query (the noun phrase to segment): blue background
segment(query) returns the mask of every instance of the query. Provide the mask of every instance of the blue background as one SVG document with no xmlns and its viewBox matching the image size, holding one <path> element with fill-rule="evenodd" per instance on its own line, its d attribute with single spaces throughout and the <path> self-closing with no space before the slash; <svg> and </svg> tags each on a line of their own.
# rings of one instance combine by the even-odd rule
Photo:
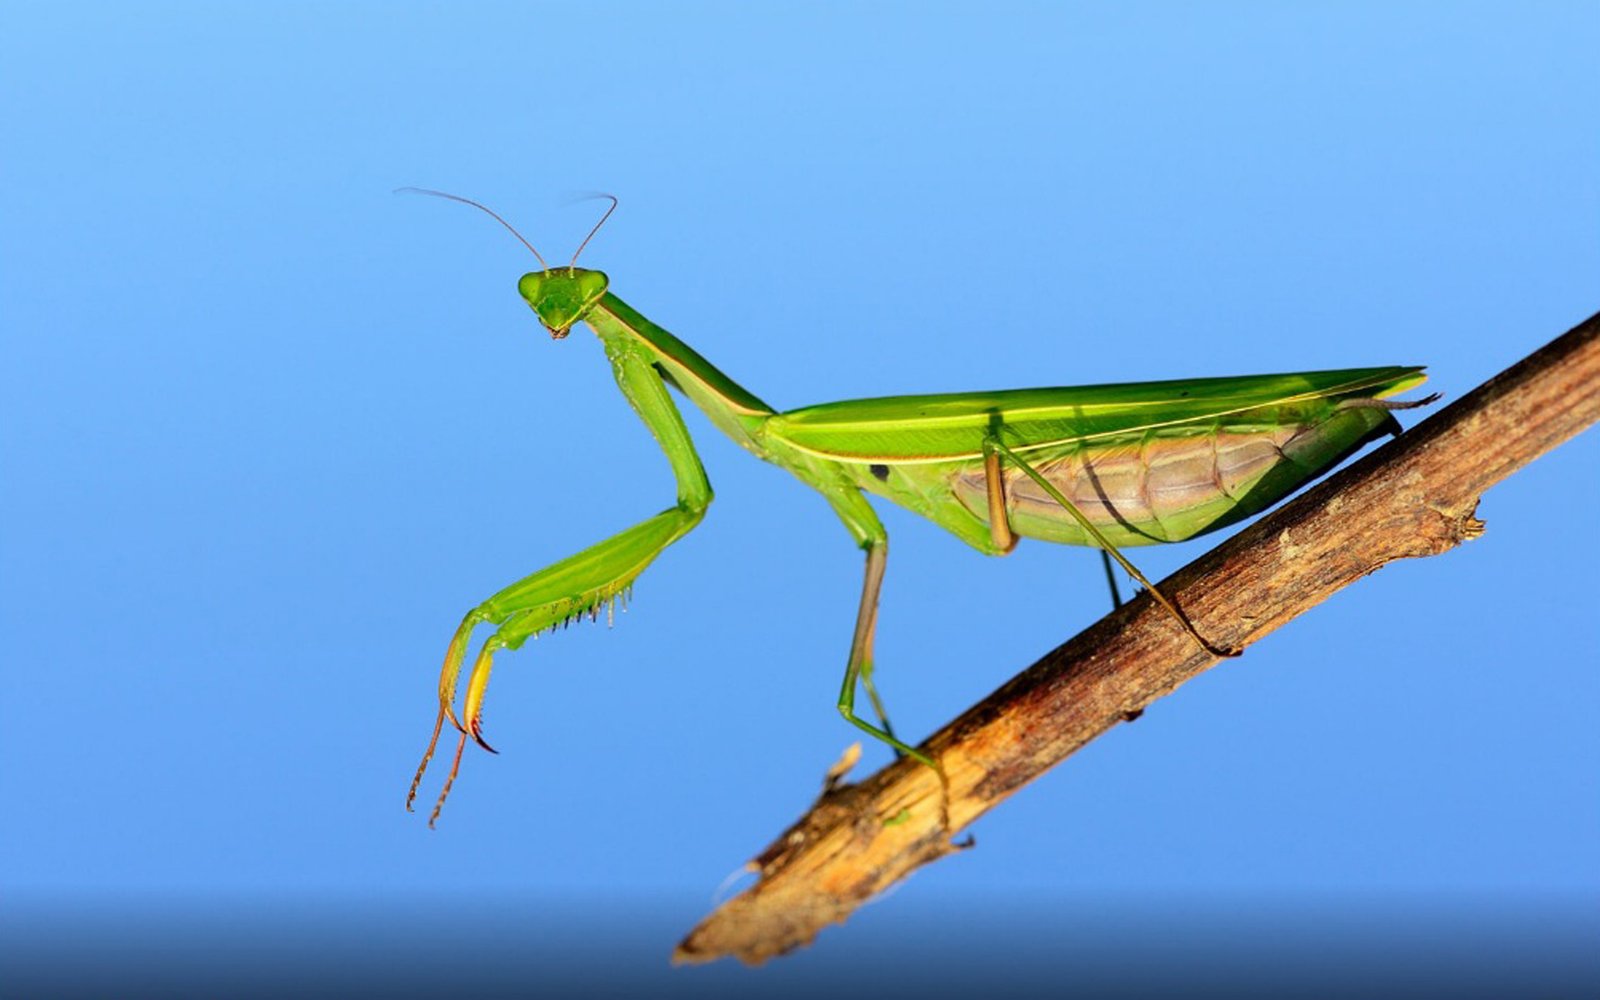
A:
<svg viewBox="0 0 1600 1000">
<path fill-rule="evenodd" d="M 859 554 L 822 500 L 685 411 L 718 495 L 708 520 L 647 572 L 616 629 L 585 625 L 502 658 L 485 715 L 499 758 L 470 753 L 438 832 L 400 804 L 431 724 L 438 659 L 461 613 L 499 587 L 659 510 L 674 494 L 666 463 L 624 402 L 588 332 L 552 344 L 514 291 L 532 258 L 487 218 L 446 202 L 391 195 L 402 184 L 439 187 L 488 201 L 552 259 L 565 259 L 600 210 L 570 195 L 614 191 L 623 205 L 584 256 L 623 297 L 777 407 L 872 395 L 1425 362 L 1450 400 L 1600 309 L 1600 13 L 1593 4 L 1136 7 L 764 5 L 8 5 L 0 11 L 0 322 L 3 326 L 0 611 L 5 653 L 3 905 L 11 924 L 90 942 L 88 915 L 126 907 L 158 939 L 168 913 L 387 913 L 453 963 L 492 933 L 492 906 L 595 932 L 607 969 L 691 988 L 827 971 L 944 939 L 957 912 L 993 961 L 1039 946 L 1048 927 L 1115 909 L 1135 929 L 1145 913 L 1295 914 L 1314 937 L 1320 913 L 1466 912 L 1595 925 L 1600 895 L 1600 631 L 1592 585 L 1600 440 L 1590 431 L 1485 495 L 1486 536 L 1442 557 L 1387 567 L 1095 743 L 976 825 L 979 848 L 936 865 L 778 969 L 666 971 L 669 946 L 710 908 L 714 887 L 806 807 L 824 770 L 855 737 L 832 710 L 859 588 Z M 878 637 L 882 684 L 898 726 L 918 739 L 1106 610 L 1095 555 L 1036 543 L 991 560 L 902 511 L 879 507 L 893 541 Z M 1203 551 L 1205 542 L 1136 553 L 1156 580 Z"/>
</svg>

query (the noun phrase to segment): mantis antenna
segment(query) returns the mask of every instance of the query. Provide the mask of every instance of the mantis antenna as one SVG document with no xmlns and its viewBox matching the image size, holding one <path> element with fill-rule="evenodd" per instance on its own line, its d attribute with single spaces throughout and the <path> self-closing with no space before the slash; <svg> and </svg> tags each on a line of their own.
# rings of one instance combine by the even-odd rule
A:
<svg viewBox="0 0 1600 1000">
<path fill-rule="evenodd" d="M 569 265 L 569 269 L 575 267 L 578 257 L 587 244 L 605 223 L 618 206 L 619 202 L 615 196 L 603 193 L 599 193 L 594 197 L 607 199 L 611 202 L 610 206 L 580 244 L 575 252 Z"/>
<path fill-rule="evenodd" d="M 508 222 L 495 212 L 479 202 L 464 197 L 441 191 L 408 186 L 395 189 L 395 193 L 415 193 L 443 198 L 468 205 L 484 212 L 496 220 L 516 237 L 536 258 L 544 270 L 549 270 L 548 264 L 533 246 Z M 613 211 L 617 199 L 613 198 Z M 601 222 L 606 221 L 603 216 Z M 590 236 L 594 235 L 592 230 Z"/>
</svg>

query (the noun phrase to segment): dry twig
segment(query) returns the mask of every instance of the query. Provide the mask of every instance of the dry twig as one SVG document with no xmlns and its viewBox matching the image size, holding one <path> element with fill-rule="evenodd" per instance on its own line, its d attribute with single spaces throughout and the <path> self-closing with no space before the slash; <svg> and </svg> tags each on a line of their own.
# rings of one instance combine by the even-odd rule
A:
<svg viewBox="0 0 1600 1000">
<path fill-rule="evenodd" d="M 1092 739 L 1219 661 L 1206 655 L 1145 594 L 1059 647 L 930 737 L 924 746 L 942 762 L 949 781 L 948 830 L 940 824 L 940 784 L 934 771 L 911 760 L 900 760 L 853 786 L 834 776 L 812 809 L 750 863 L 761 881 L 708 916 L 676 949 L 674 960 L 697 962 L 730 955 L 755 964 L 810 942 L 820 930 L 923 865 L 958 850 L 950 836 Z M 1242 649 L 1388 561 L 1442 553 L 1483 531 L 1473 512 L 1483 491 L 1600 418 L 1600 320 L 1599 313 L 1405 434 L 1275 512 L 1158 584 L 1212 641 Z"/>
</svg>

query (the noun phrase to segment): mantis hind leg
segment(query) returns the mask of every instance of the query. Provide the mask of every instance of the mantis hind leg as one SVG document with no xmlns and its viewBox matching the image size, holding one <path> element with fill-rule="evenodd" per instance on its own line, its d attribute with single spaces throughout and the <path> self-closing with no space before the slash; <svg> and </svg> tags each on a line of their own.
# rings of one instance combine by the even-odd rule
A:
<svg viewBox="0 0 1600 1000">
<path fill-rule="evenodd" d="M 1017 466 L 1072 517 L 1101 550 L 1103 556 L 1114 560 L 1159 603 L 1203 650 L 1212 656 L 1231 657 L 1240 655 L 1240 650 L 1216 646 L 1200 634 L 1184 613 L 1133 565 L 1087 517 L 1080 509 L 1064 496 L 1058 488 L 996 437 L 992 436 L 984 442 L 985 459 L 990 481 L 991 509 L 994 505 L 993 497 L 999 488 L 999 457 L 1003 457 Z M 1107 570 L 1115 599 L 1120 603 L 1108 561 Z M 1003 503 L 999 510 L 1004 513 Z"/>
<path fill-rule="evenodd" d="M 1111 594 L 1114 610 L 1119 609 L 1123 603 L 1116 580 L 1111 558 L 1108 552 L 1102 548 L 1100 553 L 1106 578 Z"/>
</svg>

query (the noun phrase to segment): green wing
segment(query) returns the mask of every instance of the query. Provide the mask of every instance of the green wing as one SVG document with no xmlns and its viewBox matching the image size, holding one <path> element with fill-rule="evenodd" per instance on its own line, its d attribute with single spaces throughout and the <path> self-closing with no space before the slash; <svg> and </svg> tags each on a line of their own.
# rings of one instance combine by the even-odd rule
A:
<svg viewBox="0 0 1600 1000">
<path fill-rule="evenodd" d="M 1314 372 L 950 394 L 888 397 L 837 402 L 788 411 L 771 418 L 767 430 L 800 450 L 838 460 L 918 462 L 943 461 L 979 457 L 985 434 L 1003 424 L 1007 437 L 1026 450 L 1157 427 L 1212 420 L 1227 414 L 1312 401 L 1386 397 L 1424 382 L 1422 367 L 1391 366 Z"/>
</svg>

